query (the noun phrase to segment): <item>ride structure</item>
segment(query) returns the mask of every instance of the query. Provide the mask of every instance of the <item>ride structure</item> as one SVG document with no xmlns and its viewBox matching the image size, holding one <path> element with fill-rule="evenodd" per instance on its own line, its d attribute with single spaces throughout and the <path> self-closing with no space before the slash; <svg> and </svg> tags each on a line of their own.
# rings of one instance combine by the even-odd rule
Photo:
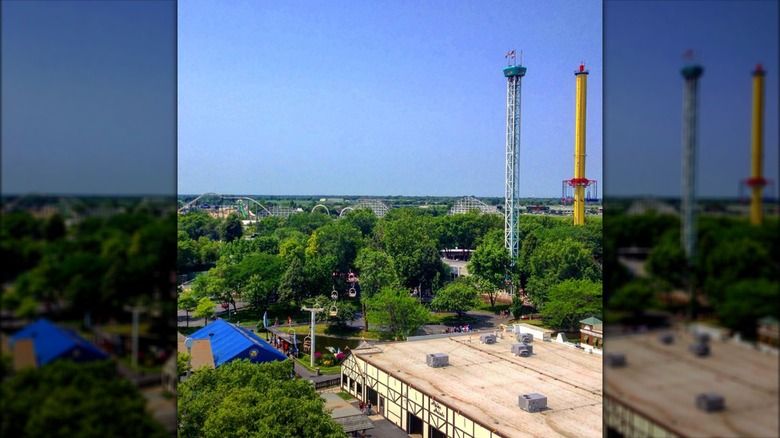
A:
<svg viewBox="0 0 780 438">
<path fill-rule="evenodd" d="M 574 72 L 576 80 L 575 109 L 575 145 L 574 168 L 574 178 L 563 182 L 562 197 L 565 201 L 570 198 L 567 192 L 567 187 L 573 188 L 574 218 L 574 225 L 585 225 L 585 201 L 593 199 L 592 193 L 586 200 L 586 189 L 593 187 L 597 187 L 595 180 L 588 180 L 585 175 L 586 141 L 585 143 L 586 129 L 587 78 L 589 71 L 584 69 L 584 64 L 580 64 L 578 71 Z"/>
<path fill-rule="evenodd" d="M 764 96 L 764 77 L 766 73 L 763 69 L 761 64 L 758 64 L 753 72 L 753 92 L 751 132 L 752 130 L 751 153 L 751 177 L 742 183 L 751 189 L 750 218 L 750 225 L 759 226 L 763 223 L 763 211 L 762 192 L 768 182 L 763 176 L 763 128 L 764 122 L 763 118 Z"/>
<path fill-rule="evenodd" d="M 519 64 L 513 64 L 515 60 L 515 51 L 513 50 L 506 54 L 510 64 L 502 70 L 507 80 L 507 92 L 506 153 L 505 204 L 505 246 L 510 254 L 511 263 L 514 267 L 518 256 L 520 243 L 518 237 L 519 193 L 519 164 L 521 105 L 521 92 L 522 78 L 526 75 L 527 68 L 522 66 L 522 57 Z"/>
</svg>

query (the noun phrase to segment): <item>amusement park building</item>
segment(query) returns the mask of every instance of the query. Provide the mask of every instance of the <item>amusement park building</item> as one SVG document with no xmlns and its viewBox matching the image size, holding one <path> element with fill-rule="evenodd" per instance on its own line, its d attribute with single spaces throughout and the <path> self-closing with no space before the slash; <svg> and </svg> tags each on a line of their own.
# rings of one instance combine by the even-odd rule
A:
<svg viewBox="0 0 780 438">
<path fill-rule="evenodd" d="M 378 346 L 362 345 L 352 351 L 343 362 L 341 388 L 362 401 L 371 401 L 376 411 L 406 432 L 427 438 L 440 437 L 524 437 L 557 436 L 602 437 L 602 357 L 556 343 L 537 339 L 531 344 L 533 353 L 525 357 L 513 354 L 511 345 L 519 343 L 511 334 L 498 335 L 494 343 L 482 343 L 480 333 L 469 332 L 456 335 L 436 335 Z M 547 405 L 535 412 L 523 410 L 520 406 L 525 400 L 543 397 Z M 446 365 L 438 361 L 445 355 Z"/>
</svg>

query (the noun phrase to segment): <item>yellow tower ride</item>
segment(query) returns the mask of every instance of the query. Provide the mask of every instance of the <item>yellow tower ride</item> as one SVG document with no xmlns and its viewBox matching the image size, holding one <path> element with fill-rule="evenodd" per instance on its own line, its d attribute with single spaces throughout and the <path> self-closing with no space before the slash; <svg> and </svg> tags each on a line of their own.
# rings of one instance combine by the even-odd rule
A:
<svg viewBox="0 0 780 438">
<path fill-rule="evenodd" d="M 586 152 L 585 137 L 587 78 L 589 72 L 584 69 L 584 65 L 579 65 L 579 71 L 575 72 L 576 82 L 575 133 L 575 159 L 574 178 L 571 182 L 574 187 L 574 225 L 584 225 L 585 221 L 585 191 L 588 181 L 585 177 L 585 162 Z"/>
<path fill-rule="evenodd" d="M 748 184 L 751 188 L 751 197 L 750 220 L 751 225 L 761 225 L 763 221 L 762 190 L 767 183 L 762 174 L 763 160 L 763 118 L 764 80 L 765 72 L 759 63 L 753 73 L 753 96 L 752 119 L 752 149 L 751 178 L 748 180 Z"/>
</svg>

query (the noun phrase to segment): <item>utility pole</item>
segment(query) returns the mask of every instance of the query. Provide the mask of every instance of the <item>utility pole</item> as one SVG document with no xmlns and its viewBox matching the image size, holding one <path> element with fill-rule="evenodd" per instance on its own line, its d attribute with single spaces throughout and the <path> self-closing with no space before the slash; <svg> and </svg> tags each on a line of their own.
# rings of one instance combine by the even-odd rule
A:
<svg viewBox="0 0 780 438">
<path fill-rule="evenodd" d="M 310 362 L 310 366 L 313 368 L 314 366 L 315 341 L 315 317 L 316 313 L 322 312 L 325 308 L 313 308 L 303 307 L 302 310 L 307 311 L 311 313 L 311 334 L 310 332 L 311 340 Z"/>
</svg>

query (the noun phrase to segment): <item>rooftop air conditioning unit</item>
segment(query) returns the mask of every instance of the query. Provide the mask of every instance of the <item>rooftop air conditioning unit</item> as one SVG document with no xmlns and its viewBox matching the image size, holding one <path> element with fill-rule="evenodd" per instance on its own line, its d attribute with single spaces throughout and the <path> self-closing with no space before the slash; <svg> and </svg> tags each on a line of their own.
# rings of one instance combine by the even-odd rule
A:
<svg viewBox="0 0 780 438">
<path fill-rule="evenodd" d="M 525 343 L 532 343 L 533 341 L 533 335 L 530 333 L 521 333 L 517 335 L 517 340 L 522 342 Z"/>
<path fill-rule="evenodd" d="M 698 332 L 695 334 L 695 338 L 698 343 L 708 344 L 710 340 L 710 334 L 706 332 Z"/>
<path fill-rule="evenodd" d="M 674 341 L 674 335 L 671 333 L 664 333 L 660 335 L 659 336 L 659 340 L 664 344 L 669 345 L 673 343 Z"/>
<path fill-rule="evenodd" d="M 723 410 L 725 408 L 724 397 L 716 393 L 701 393 L 696 396 L 695 403 L 697 408 L 706 412 L 714 412 Z"/>
<path fill-rule="evenodd" d="M 496 343 L 496 335 L 494 334 L 481 334 L 480 337 L 480 342 L 484 344 L 492 344 Z"/>
<path fill-rule="evenodd" d="M 626 358 L 624 354 L 620 353 L 611 353 L 606 355 L 607 363 L 610 367 L 622 367 L 626 366 Z"/>
<path fill-rule="evenodd" d="M 443 367 L 448 365 L 448 355 L 441 353 L 435 353 L 431 354 L 426 354 L 426 362 L 428 366 L 436 368 L 439 367 Z"/>
<path fill-rule="evenodd" d="M 518 399 L 518 404 L 520 408 L 528 412 L 537 412 L 541 411 L 545 409 L 547 404 L 547 397 L 541 394 L 537 393 L 528 394 L 520 395 Z"/>
<path fill-rule="evenodd" d="M 710 351 L 709 345 L 704 342 L 698 342 L 691 345 L 689 348 L 692 353 L 698 356 L 703 357 L 709 355 Z"/>
<path fill-rule="evenodd" d="M 512 344 L 511 347 L 511 353 L 517 356 L 526 357 L 530 356 L 532 352 L 528 345 L 524 344 Z"/>
</svg>

